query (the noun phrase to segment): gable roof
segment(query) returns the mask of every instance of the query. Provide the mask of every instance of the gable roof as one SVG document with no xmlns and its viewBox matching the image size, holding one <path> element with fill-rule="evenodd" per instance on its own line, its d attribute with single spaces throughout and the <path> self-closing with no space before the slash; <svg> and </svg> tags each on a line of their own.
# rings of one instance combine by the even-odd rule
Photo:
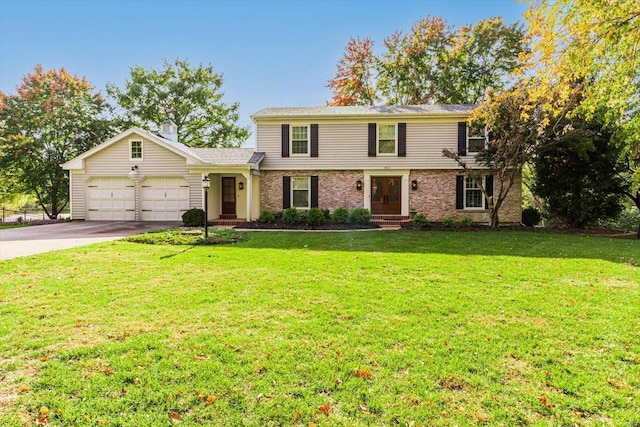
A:
<svg viewBox="0 0 640 427">
<path fill-rule="evenodd" d="M 305 107 L 271 107 L 262 109 L 250 117 L 254 120 L 272 118 L 321 117 L 368 117 L 396 115 L 403 116 L 429 116 L 427 115 L 440 116 L 453 115 L 457 116 L 470 114 L 476 106 L 475 104 L 451 104 L 447 105 L 403 105 L 381 106 L 327 106 Z"/>
<path fill-rule="evenodd" d="M 136 127 L 133 127 L 120 133 L 61 165 L 63 169 L 73 169 L 80 168 L 83 160 L 101 151 L 115 143 L 134 134 L 141 136 L 179 155 L 196 163 L 204 162 L 192 148 L 180 143 L 172 141 L 158 135 Z"/>
</svg>

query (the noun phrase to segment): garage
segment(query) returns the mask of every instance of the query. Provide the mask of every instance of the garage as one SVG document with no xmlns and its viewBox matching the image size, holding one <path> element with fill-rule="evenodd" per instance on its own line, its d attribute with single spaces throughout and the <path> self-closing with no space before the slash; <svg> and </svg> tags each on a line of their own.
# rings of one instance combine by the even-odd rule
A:
<svg viewBox="0 0 640 427">
<path fill-rule="evenodd" d="M 189 184 L 183 177 L 148 177 L 142 182 L 140 198 L 141 202 L 141 221 L 181 221 L 183 213 L 189 209 Z"/>
<path fill-rule="evenodd" d="M 132 221 L 135 219 L 135 185 L 130 179 L 121 177 L 101 177 L 91 179 L 87 186 L 87 220 L 109 220 Z"/>
</svg>

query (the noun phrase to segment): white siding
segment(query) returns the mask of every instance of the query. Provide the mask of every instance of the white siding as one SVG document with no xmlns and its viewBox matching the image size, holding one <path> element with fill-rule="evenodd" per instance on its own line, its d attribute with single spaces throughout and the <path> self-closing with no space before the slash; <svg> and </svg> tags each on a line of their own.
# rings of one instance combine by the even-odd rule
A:
<svg viewBox="0 0 640 427">
<path fill-rule="evenodd" d="M 186 161 L 184 157 L 178 155 L 144 138 L 132 135 L 117 142 L 85 159 L 85 174 L 92 176 L 127 176 L 133 165 L 138 166 L 138 174 L 146 176 L 180 176 L 187 175 Z M 129 143 L 130 139 L 143 139 L 143 159 L 129 160 Z"/>
<path fill-rule="evenodd" d="M 260 169 L 269 170 L 311 169 L 325 170 L 382 169 L 386 168 L 399 169 L 454 169 L 458 166 L 453 160 L 443 157 L 442 150 L 446 148 L 457 152 L 458 130 L 458 121 L 464 121 L 463 117 L 447 120 L 442 119 L 404 120 L 390 121 L 373 119 L 361 122 L 326 122 L 311 119 L 309 123 L 319 123 L 319 154 L 318 158 L 293 156 L 284 158 L 281 155 L 281 123 L 298 124 L 300 122 L 284 120 L 280 123 L 257 123 L 257 151 L 266 152 Z M 368 156 L 368 122 L 385 123 L 407 123 L 407 157 L 380 155 L 373 157 Z M 466 156 L 467 160 L 473 163 L 473 156 Z"/>
<path fill-rule="evenodd" d="M 71 218 L 75 220 L 81 220 L 85 219 L 85 195 L 87 176 L 79 171 L 70 171 L 71 186 L 70 187 L 71 195 L 70 193 L 71 207 Z"/>
</svg>

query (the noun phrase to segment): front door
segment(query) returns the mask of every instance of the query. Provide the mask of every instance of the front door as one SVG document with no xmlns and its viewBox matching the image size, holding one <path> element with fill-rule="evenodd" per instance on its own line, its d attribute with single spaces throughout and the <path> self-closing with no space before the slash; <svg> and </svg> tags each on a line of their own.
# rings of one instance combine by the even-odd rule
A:
<svg viewBox="0 0 640 427">
<path fill-rule="evenodd" d="M 233 216 L 235 219 L 236 211 L 236 204 L 235 181 L 236 183 L 235 177 L 222 177 L 222 210 L 221 214 L 226 217 L 229 216 Z"/>
<path fill-rule="evenodd" d="M 383 215 L 399 215 L 401 212 L 401 177 L 372 177 L 371 180 L 371 201 L 372 214 Z"/>
</svg>

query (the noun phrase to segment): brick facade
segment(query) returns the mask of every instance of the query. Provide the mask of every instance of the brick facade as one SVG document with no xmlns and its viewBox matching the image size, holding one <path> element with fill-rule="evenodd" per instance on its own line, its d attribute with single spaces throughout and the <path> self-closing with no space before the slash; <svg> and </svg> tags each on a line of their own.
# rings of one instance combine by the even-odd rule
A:
<svg viewBox="0 0 640 427">
<path fill-rule="evenodd" d="M 332 210 L 341 207 L 352 209 L 363 206 L 363 191 L 356 190 L 356 181 L 365 179 L 362 171 L 320 171 L 307 170 L 303 171 L 261 171 L 260 211 L 269 210 L 278 211 L 283 209 L 282 180 L 283 175 L 292 177 L 301 176 L 305 177 L 314 176 L 319 176 L 318 204 L 320 208 Z"/>
<path fill-rule="evenodd" d="M 411 170 L 409 181 L 417 180 L 418 190 L 409 190 L 410 208 L 415 208 L 417 212 L 425 215 L 430 221 L 438 222 L 447 217 L 452 217 L 458 219 L 464 216 L 472 217 L 475 222 L 486 224 L 489 220 L 488 210 L 456 210 L 456 176 L 460 174 L 460 170 Z M 500 210 L 499 219 L 501 223 L 521 223 L 521 178 L 512 187 Z M 496 182 L 494 186 L 500 185 Z"/>
<path fill-rule="evenodd" d="M 363 171 L 315 171 L 311 170 L 299 171 L 262 171 L 261 172 L 260 191 L 260 210 L 282 210 L 283 205 L 282 192 L 282 176 L 319 176 L 318 204 L 320 208 L 333 210 L 339 207 L 346 207 L 350 209 L 364 206 L 364 192 L 356 190 L 356 181 L 364 179 Z M 477 223 L 486 223 L 489 219 L 488 210 L 456 210 L 456 176 L 460 174 L 460 170 L 414 170 L 410 171 L 409 182 L 416 180 L 418 185 L 417 191 L 409 189 L 409 207 L 420 213 L 425 214 L 430 221 L 438 222 L 447 217 L 452 217 L 458 219 L 464 216 L 469 216 Z M 521 223 L 521 179 L 513 185 L 500 211 L 500 223 Z M 499 185 L 496 181 L 495 186 Z"/>
</svg>

